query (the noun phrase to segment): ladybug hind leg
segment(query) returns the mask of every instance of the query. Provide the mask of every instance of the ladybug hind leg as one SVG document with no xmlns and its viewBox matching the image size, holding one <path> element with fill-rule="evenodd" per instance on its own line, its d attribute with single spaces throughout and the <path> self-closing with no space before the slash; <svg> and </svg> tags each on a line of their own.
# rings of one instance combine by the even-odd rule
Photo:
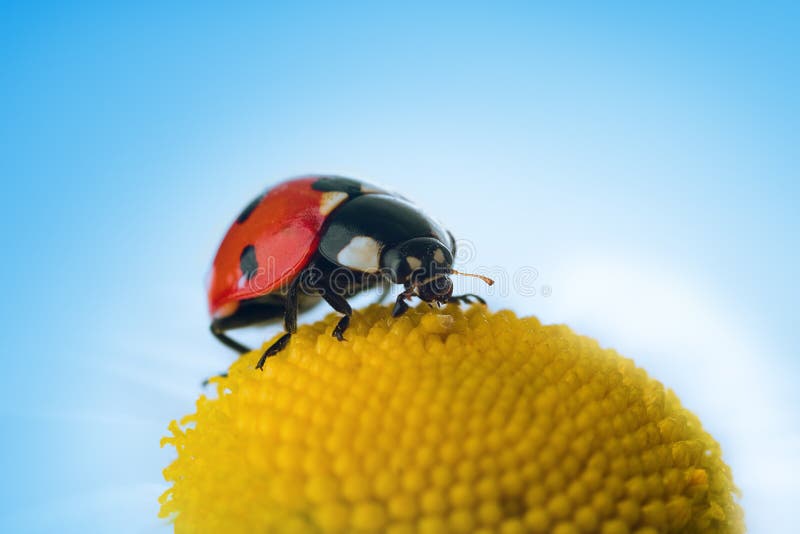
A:
<svg viewBox="0 0 800 534">
<path fill-rule="evenodd" d="M 211 333 L 222 343 L 228 347 L 236 351 L 240 354 L 248 353 L 251 349 L 228 336 L 223 329 L 222 329 L 217 321 L 213 321 L 210 326 Z"/>
<path fill-rule="evenodd" d="M 202 385 L 203 387 L 207 387 L 211 382 L 212 378 L 225 378 L 229 377 L 227 372 L 223 372 L 218 374 L 213 377 L 205 378 L 207 379 L 203 380 Z"/>
<path fill-rule="evenodd" d="M 222 344 L 242 354 L 252 351 L 249 347 L 233 339 L 226 332 L 230 330 L 260 324 L 284 315 L 284 307 L 282 297 L 267 295 L 259 298 L 240 302 L 236 311 L 231 315 L 215 319 L 211 322 L 210 331 Z"/>
</svg>

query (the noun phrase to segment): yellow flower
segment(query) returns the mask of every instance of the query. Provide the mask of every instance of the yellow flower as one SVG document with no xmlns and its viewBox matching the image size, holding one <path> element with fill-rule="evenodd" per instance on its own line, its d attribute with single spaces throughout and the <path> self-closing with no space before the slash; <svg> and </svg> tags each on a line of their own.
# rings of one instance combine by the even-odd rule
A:
<svg viewBox="0 0 800 534">
<path fill-rule="evenodd" d="M 355 313 L 344 343 L 330 337 L 337 316 L 299 329 L 286 350 L 269 360 L 263 372 L 253 369 L 260 351 L 249 352 L 231 366 L 229 377 L 216 380 L 218 398 L 199 397 L 196 413 L 170 425 L 171 436 L 162 441 L 176 448 L 178 456 L 163 474 L 173 485 L 161 498 L 161 516 L 173 518 L 176 532 L 502 532 L 605 533 L 706 532 L 741 532 L 744 526 L 729 468 L 723 463 L 719 446 L 675 396 L 630 361 L 563 326 L 543 326 L 534 318 L 518 318 L 508 310 L 490 314 L 482 305 L 463 310 L 453 305 L 434 311 L 423 305 L 394 320 L 387 309 L 376 305 Z"/>
</svg>

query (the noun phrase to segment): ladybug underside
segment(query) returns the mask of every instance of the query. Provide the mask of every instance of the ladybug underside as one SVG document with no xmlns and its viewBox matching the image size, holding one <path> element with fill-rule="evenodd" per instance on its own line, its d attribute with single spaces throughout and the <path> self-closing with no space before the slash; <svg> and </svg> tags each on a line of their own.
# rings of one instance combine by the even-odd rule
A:
<svg viewBox="0 0 800 534">
<path fill-rule="evenodd" d="M 241 301 L 233 314 L 212 320 L 212 330 L 224 331 L 252 326 L 264 326 L 275 323 L 283 317 L 286 310 L 286 293 L 274 292 L 258 297 Z M 309 310 L 322 302 L 324 298 L 319 294 L 309 294 L 301 290 L 297 297 L 297 308 L 300 313 Z M 388 282 L 371 283 L 368 279 L 362 284 L 348 288 L 347 298 L 353 297 L 363 291 L 376 287 L 381 287 L 381 294 L 378 300 L 383 300 L 390 286 Z M 251 349 L 244 348 L 239 352 L 247 352 Z"/>
<path fill-rule="evenodd" d="M 472 298 L 483 301 L 475 295 L 452 296 L 451 274 L 455 243 L 450 233 L 403 198 L 355 180 L 333 176 L 311 176 L 282 183 L 250 203 L 227 232 L 213 263 L 209 289 L 209 299 L 212 316 L 211 331 L 223 343 L 241 353 L 251 350 L 227 335 L 227 330 L 275 321 L 283 317 L 286 333 L 264 352 L 256 367 L 263 367 L 265 360 L 284 348 L 297 328 L 297 314 L 324 300 L 336 311 L 343 314 L 332 335 L 342 341 L 353 311 L 346 299 L 370 287 L 384 287 L 384 294 L 391 283 L 403 284 L 405 289 L 396 299 L 393 315 L 397 316 L 409 309 L 406 301 L 415 296 L 430 302 L 468 302 Z"/>
</svg>

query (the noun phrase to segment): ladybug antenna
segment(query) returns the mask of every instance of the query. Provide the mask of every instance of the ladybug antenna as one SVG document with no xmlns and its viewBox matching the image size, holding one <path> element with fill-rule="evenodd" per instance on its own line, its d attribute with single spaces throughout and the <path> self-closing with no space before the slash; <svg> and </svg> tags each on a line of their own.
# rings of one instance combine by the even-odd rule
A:
<svg viewBox="0 0 800 534">
<path fill-rule="evenodd" d="M 478 278 L 485 282 L 486 284 L 490 286 L 494 284 L 494 280 L 488 277 L 478 274 L 460 272 L 454 269 L 450 269 L 449 272 L 450 274 L 466 276 L 471 277 Z"/>
</svg>

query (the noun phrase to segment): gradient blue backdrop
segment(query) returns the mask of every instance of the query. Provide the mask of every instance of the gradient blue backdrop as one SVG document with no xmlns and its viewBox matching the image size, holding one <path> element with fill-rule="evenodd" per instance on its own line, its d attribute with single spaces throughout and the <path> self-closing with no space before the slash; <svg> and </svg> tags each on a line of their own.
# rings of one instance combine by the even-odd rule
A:
<svg viewBox="0 0 800 534">
<path fill-rule="evenodd" d="M 643 8 L 614 2 L 600 9 L 572 3 L 556 9 L 509 2 L 436 7 L 277 2 L 253 8 L 63 6 L 45 3 L 3 4 L 0 13 L 0 218 L 3 230 L 0 309 L 3 356 L 0 392 L 0 530 L 7 532 L 143 532 L 167 529 L 157 518 L 157 496 L 167 487 L 160 474 L 173 452 L 157 448 L 169 420 L 191 411 L 203 378 L 225 367 L 232 356 L 208 335 L 202 280 L 215 247 L 230 220 L 252 196 L 277 179 L 306 172 L 332 172 L 372 179 L 403 191 L 439 217 L 475 251 L 467 266 L 516 273 L 533 266 L 539 277 L 525 279 L 536 295 L 494 291 L 489 304 L 572 326 L 629 356 L 673 389 L 719 439 L 744 495 L 742 500 L 752 532 L 784 532 L 796 517 L 800 440 L 798 428 L 798 212 L 799 10 L 790 3 L 711 3 Z M 272 330 L 248 333 L 252 341 L 273 334 Z"/>
</svg>

